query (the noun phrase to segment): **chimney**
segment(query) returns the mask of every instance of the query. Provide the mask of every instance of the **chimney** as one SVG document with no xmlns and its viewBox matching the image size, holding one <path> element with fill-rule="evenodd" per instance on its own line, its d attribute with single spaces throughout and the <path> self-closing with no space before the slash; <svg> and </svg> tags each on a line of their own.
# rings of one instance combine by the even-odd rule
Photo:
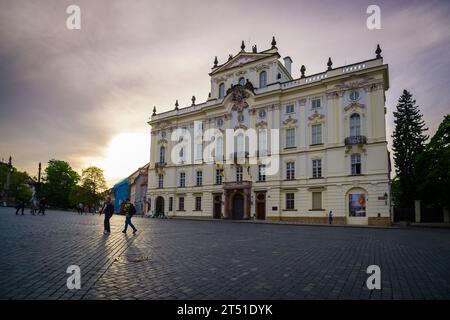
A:
<svg viewBox="0 0 450 320">
<path fill-rule="evenodd" d="M 292 60 L 289 56 L 283 58 L 284 62 L 284 65 L 290 75 L 291 75 L 291 66 L 293 61 Z"/>
</svg>

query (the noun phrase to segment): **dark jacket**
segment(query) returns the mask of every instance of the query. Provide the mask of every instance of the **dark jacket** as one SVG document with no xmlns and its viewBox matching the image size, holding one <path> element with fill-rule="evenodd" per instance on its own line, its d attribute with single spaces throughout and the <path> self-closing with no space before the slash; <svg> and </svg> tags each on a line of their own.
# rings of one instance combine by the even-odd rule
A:
<svg viewBox="0 0 450 320">
<path fill-rule="evenodd" d="M 112 216 L 114 213 L 114 206 L 110 203 L 108 203 L 104 205 L 103 212 L 105 215 L 106 216 Z"/>
</svg>

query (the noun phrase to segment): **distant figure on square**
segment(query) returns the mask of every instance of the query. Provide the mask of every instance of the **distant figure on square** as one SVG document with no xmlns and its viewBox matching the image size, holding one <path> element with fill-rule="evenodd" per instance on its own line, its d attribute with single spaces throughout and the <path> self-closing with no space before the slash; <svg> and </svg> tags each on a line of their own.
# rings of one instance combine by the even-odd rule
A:
<svg viewBox="0 0 450 320">
<path fill-rule="evenodd" d="M 21 215 L 24 215 L 25 202 L 21 199 L 17 199 L 16 208 L 16 214 L 17 216 L 20 210 L 21 210 Z"/>
<path fill-rule="evenodd" d="M 79 214 L 81 214 L 82 215 L 84 210 L 84 206 L 83 203 L 80 202 L 78 205 L 77 209 L 78 213 Z"/>
<path fill-rule="evenodd" d="M 39 202 L 36 198 L 32 198 L 31 203 L 31 208 L 30 213 L 35 216 L 38 211 L 39 206 Z"/>
<path fill-rule="evenodd" d="M 123 206 L 123 213 L 125 213 L 126 217 L 125 222 L 125 226 L 123 231 L 121 232 L 126 233 L 127 231 L 128 224 L 133 230 L 133 234 L 134 234 L 138 231 L 137 230 L 131 221 L 132 216 L 136 213 L 136 209 L 132 203 L 131 203 L 129 197 L 125 202 Z"/>
<path fill-rule="evenodd" d="M 108 197 L 106 200 L 104 205 L 102 209 L 100 210 L 100 214 L 104 213 L 105 214 L 104 223 L 104 234 L 110 234 L 110 220 L 114 213 L 114 207 L 112 203 L 111 204 L 111 199 Z"/>
<path fill-rule="evenodd" d="M 39 205 L 39 209 L 38 216 L 41 212 L 43 216 L 44 215 L 45 215 L 46 206 L 47 202 L 46 204 L 46 198 L 44 197 L 40 200 Z"/>
<path fill-rule="evenodd" d="M 333 214 L 331 210 L 330 211 L 328 216 L 329 224 L 332 224 L 333 222 Z"/>
</svg>

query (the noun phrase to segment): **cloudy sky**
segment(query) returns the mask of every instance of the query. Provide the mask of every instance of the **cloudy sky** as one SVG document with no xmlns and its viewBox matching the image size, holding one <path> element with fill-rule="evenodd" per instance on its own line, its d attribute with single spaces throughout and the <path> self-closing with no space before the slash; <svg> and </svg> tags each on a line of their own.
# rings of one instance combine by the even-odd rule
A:
<svg viewBox="0 0 450 320">
<path fill-rule="evenodd" d="M 158 112 L 172 109 L 177 98 L 182 106 L 189 105 L 192 94 L 197 96 L 197 103 L 206 100 L 210 84 L 208 75 L 216 54 L 220 63 L 226 60 L 229 53 L 236 54 L 243 39 L 249 48 L 256 43 L 260 51 L 269 48 L 271 39 L 275 34 L 280 54 L 293 58 L 293 76 L 298 78 L 300 66 L 305 63 L 308 74 L 324 71 L 328 57 L 332 57 L 335 67 L 373 58 L 377 42 L 382 46 L 384 61 L 390 65 L 390 89 L 387 93 L 387 115 L 388 135 L 392 133 L 392 112 L 403 88 L 409 89 L 417 100 L 432 134 L 445 114 L 450 112 L 450 42 L 450 1 L 317 1 L 286 0 L 266 1 L 238 1 L 104 0 L 44 0 L 38 1 L 0 0 L 0 159 L 11 155 L 18 169 L 37 175 L 37 162 L 45 163 L 52 158 L 66 160 L 78 171 L 90 165 L 98 165 L 104 168 L 109 184 L 126 176 L 149 161 L 149 127 L 146 123 L 155 104 Z M 66 28 L 67 8 L 71 3 L 81 7 L 81 30 L 70 30 Z M 376 3 L 381 9 L 381 30 L 367 30 L 367 6 Z"/>
</svg>

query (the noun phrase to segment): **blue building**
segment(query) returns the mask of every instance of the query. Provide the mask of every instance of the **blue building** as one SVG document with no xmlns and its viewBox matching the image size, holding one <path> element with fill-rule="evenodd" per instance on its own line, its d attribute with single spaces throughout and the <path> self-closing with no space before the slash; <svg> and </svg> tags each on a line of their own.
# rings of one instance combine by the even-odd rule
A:
<svg viewBox="0 0 450 320">
<path fill-rule="evenodd" d="M 113 190 L 114 188 L 114 205 L 115 213 L 117 213 L 120 211 L 120 207 L 121 203 L 125 201 L 129 196 L 130 189 L 126 178 L 120 182 L 114 185 Z"/>
</svg>

